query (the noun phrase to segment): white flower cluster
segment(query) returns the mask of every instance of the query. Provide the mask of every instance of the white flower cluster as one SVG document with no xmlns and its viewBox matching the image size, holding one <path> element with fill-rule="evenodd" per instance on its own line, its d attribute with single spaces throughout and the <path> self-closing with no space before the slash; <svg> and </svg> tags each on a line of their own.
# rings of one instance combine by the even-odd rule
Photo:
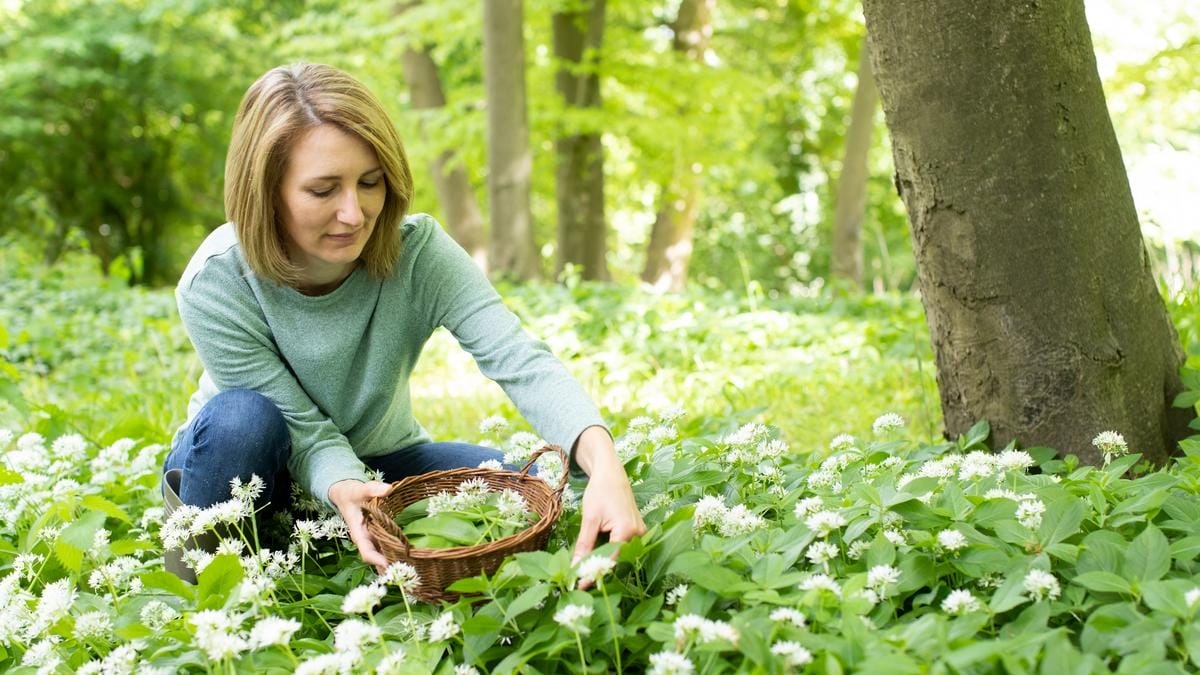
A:
<svg viewBox="0 0 1200 675">
<path fill-rule="evenodd" d="M 479 427 L 479 433 L 486 436 L 495 434 L 507 428 L 508 424 L 507 420 L 503 417 L 498 415 L 493 415 L 481 420 Z"/>
<path fill-rule="evenodd" d="M 821 510 L 813 513 L 806 518 L 805 524 L 817 537 L 824 538 L 836 530 L 846 526 L 848 523 L 847 519 L 838 512 L 829 510 Z"/>
<path fill-rule="evenodd" d="M 804 554 L 813 565 L 822 565 L 828 571 L 828 563 L 837 557 L 840 552 L 838 547 L 834 544 L 824 541 L 817 541 L 810 545 Z"/>
<path fill-rule="evenodd" d="M 789 623 L 800 629 L 806 628 L 806 618 L 801 612 L 795 609 L 783 607 L 774 610 L 769 616 L 770 620 L 780 623 Z"/>
<path fill-rule="evenodd" d="M 900 571 L 896 568 L 890 565 L 875 565 L 868 572 L 866 586 L 873 591 L 880 597 L 885 597 L 887 589 L 889 585 L 896 584 L 900 578 Z"/>
<path fill-rule="evenodd" d="M 614 560 L 606 556 L 598 555 L 592 555 L 580 561 L 577 570 L 577 577 L 580 584 L 589 584 L 594 583 L 613 570 L 616 564 Z"/>
<path fill-rule="evenodd" d="M 448 640 L 459 632 L 460 628 L 451 612 L 444 612 L 428 626 L 428 637 L 431 642 L 440 642 Z"/>
<path fill-rule="evenodd" d="M 1127 444 L 1122 434 L 1111 430 L 1099 433 L 1092 441 L 1093 446 L 1102 452 L 1104 456 L 1104 465 L 1108 464 L 1115 458 L 1126 454 L 1130 451 Z"/>
<path fill-rule="evenodd" d="M 872 429 L 874 434 L 878 435 L 882 435 L 891 431 L 903 428 L 905 424 L 905 420 L 899 415 L 895 413 L 887 413 L 880 416 L 873 422 Z"/>
<path fill-rule="evenodd" d="M 694 672 L 695 668 L 691 661 L 686 656 L 670 651 L 665 651 L 652 654 L 649 658 L 650 667 L 648 675 L 688 675 Z"/>
<path fill-rule="evenodd" d="M 427 513 L 431 516 L 445 512 L 465 512 L 476 508 L 484 504 L 491 490 L 487 482 L 480 478 L 473 478 L 460 483 L 454 492 L 442 491 L 432 495 L 429 499 Z"/>
<path fill-rule="evenodd" d="M 980 602 L 969 590 L 960 589 L 951 591 L 943 601 L 941 606 L 944 612 L 951 615 L 960 615 L 971 612 L 982 611 L 982 606 Z"/>
<path fill-rule="evenodd" d="M 960 550 L 968 545 L 967 539 L 960 531 L 952 529 L 947 529 L 939 532 L 937 536 L 937 541 L 939 546 L 944 549 L 951 552 L 955 552 Z"/>
<path fill-rule="evenodd" d="M 590 633 L 589 621 L 594 611 L 590 605 L 567 604 L 556 612 L 553 618 L 559 624 L 576 633 L 583 635 Z"/>
<path fill-rule="evenodd" d="M 826 592 L 836 596 L 840 597 L 842 592 L 842 588 L 833 578 L 826 574 L 817 573 L 811 575 L 799 583 L 799 589 L 805 591 L 814 591 Z"/>
<path fill-rule="evenodd" d="M 788 667 L 802 667 L 812 662 L 813 658 L 811 652 L 798 643 L 793 641 L 781 641 L 772 645 L 771 650 L 772 654 L 781 658 Z"/>
<path fill-rule="evenodd" d="M 1018 504 L 1016 515 L 1018 522 L 1032 530 L 1037 529 L 1041 524 L 1046 508 L 1045 504 L 1038 499 L 1034 498 L 1022 499 Z"/>
<path fill-rule="evenodd" d="M 140 590 L 141 582 L 136 576 L 142 569 L 142 562 L 132 556 L 120 556 L 93 570 L 88 579 L 88 585 L 97 592 L 108 591 L 110 585 L 117 591 L 129 589 L 136 592 Z"/>
<path fill-rule="evenodd" d="M 1052 600 L 1058 598 L 1061 592 L 1060 584 L 1053 574 L 1039 569 L 1031 569 L 1023 580 L 1023 587 L 1032 599 L 1039 601 L 1046 599 Z"/>
<path fill-rule="evenodd" d="M 139 650 L 144 648 L 144 643 L 140 639 L 135 641 L 115 648 L 101 659 L 91 661 L 82 665 L 75 671 L 76 675 L 108 675 L 116 673 L 151 673 L 156 671 L 143 663 L 139 669 Z"/>
<path fill-rule="evenodd" d="M 348 539 L 348 529 L 345 522 L 340 515 L 332 515 L 320 520 L 301 519 L 295 521 L 293 525 L 292 539 L 296 542 L 306 551 L 313 541 L 344 539 Z"/>
<path fill-rule="evenodd" d="M 720 639 L 735 645 L 738 643 L 739 635 L 736 629 L 726 622 L 717 620 L 710 620 L 695 614 L 683 614 L 676 619 L 674 625 L 674 632 L 677 643 L 682 644 L 694 638 L 699 644 L 707 644 Z"/>
<path fill-rule="evenodd" d="M 527 432 L 517 432 L 510 436 L 507 450 L 504 455 L 504 463 L 521 466 L 535 451 L 545 445 L 544 441 L 534 434 Z"/>
<path fill-rule="evenodd" d="M 704 496 L 696 505 L 693 522 L 696 530 L 700 531 L 709 526 L 713 526 L 723 536 L 730 537 L 749 533 L 765 527 L 766 523 L 765 519 L 749 510 L 746 506 L 741 504 L 731 507 L 727 507 L 722 496 Z"/>
</svg>

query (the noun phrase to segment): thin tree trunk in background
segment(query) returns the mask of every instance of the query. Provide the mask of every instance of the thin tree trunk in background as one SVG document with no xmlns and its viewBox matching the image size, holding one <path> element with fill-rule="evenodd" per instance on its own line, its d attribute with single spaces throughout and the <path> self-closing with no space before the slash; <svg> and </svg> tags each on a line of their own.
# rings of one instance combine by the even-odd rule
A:
<svg viewBox="0 0 1200 675">
<path fill-rule="evenodd" d="M 662 290 L 681 291 L 686 285 L 689 264 L 693 249 L 693 233 L 702 195 L 697 168 L 687 157 L 686 149 L 682 149 L 671 180 L 660 188 L 660 203 L 652 229 L 642 280 Z M 716 0 L 682 0 L 673 28 L 674 34 L 673 47 L 675 52 L 696 63 L 703 63 L 711 35 L 711 14 Z"/>
<path fill-rule="evenodd" d="M 1090 443 L 1097 433 L 1110 429 L 1123 434 L 1131 450 L 1161 463 L 1186 433 L 1190 411 L 1170 407 L 1181 387 L 1182 350 L 1151 272 L 1124 166 L 1104 98 L 1082 0 L 1047 3 L 1012 3 L 1007 0 L 864 0 L 873 67 L 894 149 L 897 186 L 908 212 L 948 436 L 960 435 L 979 419 L 989 420 L 996 448 L 1016 439 L 1026 446 L 1044 445 L 1098 464 L 1102 455 Z"/>
<path fill-rule="evenodd" d="M 862 226 L 866 205 L 866 190 L 869 173 L 867 163 L 875 122 L 878 99 L 865 38 L 860 53 L 857 87 L 852 105 L 851 119 L 846 139 L 841 174 L 838 180 L 832 243 L 831 272 L 832 276 L 846 280 L 856 289 L 861 289 L 863 282 L 863 267 Z"/>
<path fill-rule="evenodd" d="M 431 161 L 430 169 L 451 236 L 469 253 L 481 270 L 487 271 L 487 250 L 483 228 L 483 219 L 466 172 L 460 165 L 448 170 L 454 161 L 455 151 L 447 148 Z M 405 78 L 408 84 L 413 108 L 424 110 L 442 108 L 447 103 L 436 65 L 427 49 L 417 49 L 411 46 L 404 51 L 402 59 Z"/>
<path fill-rule="evenodd" d="M 608 280 L 609 274 L 606 262 L 606 228 L 604 202 L 603 150 L 599 131 L 560 135 L 556 142 L 556 190 L 558 218 L 558 244 L 557 269 L 560 273 L 568 263 L 580 265 L 583 279 Z M 556 75 L 556 87 L 569 110 L 588 109 L 600 111 L 599 79 L 597 70 L 603 31 L 605 0 L 584 0 L 576 4 L 578 11 L 554 14 L 552 18 L 554 53 L 559 60 Z"/>
<path fill-rule="evenodd" d="M 530 206 L 530 182 L 532 165 L 526 107 L 525 64 L 523 30 L 523 5 L 521 0 L 484 0 L 484 62 L 488 136 L 488 186 L 490 205 L 491 234 L 489 258 L 493 275 L 510 275 L 523 280 L 538 277 L 540 265 L 535 244 Z"/>
</svg>

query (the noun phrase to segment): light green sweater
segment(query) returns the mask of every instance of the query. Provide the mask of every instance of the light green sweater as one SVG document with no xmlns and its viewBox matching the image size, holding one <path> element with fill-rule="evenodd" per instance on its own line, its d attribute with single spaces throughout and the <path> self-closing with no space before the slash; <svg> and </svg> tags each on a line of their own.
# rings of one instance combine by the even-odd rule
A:
<svg viewBox="0 0 1200 675">
<path fill-rule="evenodd" d="M 180 314 L 205 370 L 189 403 L 187 426 L 214 395 L 228 389 L 249 389 L 262 393 L 281 408 L 293 441 L 288 470 L 295 481 L 328 506 L 328 487 L 342 479 L 368 479 L 362 459 L 387 454 L 431 439 L 413 415 L 408 381 L 424 344 L 438 326 L 445 326 L 476 361 L 482 373 L 499 384 L 538 433 L 549 442 L 570 449 L 586 427 L 604 424 L 594 404 L 544 343 L 530 338 L 468 255 L 429 215 L 417 214 L 404 220 L 402 254 L 390 279 L 374 281 L 362 267 L 354 271 L 337 290 L 314 298 L 255 276 L 246 263 L 232 224 L 225 224 L 210 234 L 190 261 L 175 292 Z"/>
</svg>

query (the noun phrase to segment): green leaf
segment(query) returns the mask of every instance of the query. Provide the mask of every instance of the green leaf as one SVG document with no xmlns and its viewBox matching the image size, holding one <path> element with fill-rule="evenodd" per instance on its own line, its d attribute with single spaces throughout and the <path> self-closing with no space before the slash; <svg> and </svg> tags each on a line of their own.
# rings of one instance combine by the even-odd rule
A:
<svg viewBox="0 0 1200 675">
<path fill-rule="evenodd" d="M 486 592 L 489 587 L 487 580 L 477 576 L 473 577 L 468 577 L 457 580 L 450 585 L 446 590 L 467 594 L 474 594 Z"/>
<path fill-rule="evenodd" d="M 222 554 L 216 556 L 197 576 L 198 585 L 197 594 L 201 606 L 212 608 L 222 606 L 227 598 L 228 594 L 242 579 L 244 574 L 238 556 L 233 554 Z"/>
<path fill-rule="evenodd" d="M 1161 579 L 1170 570 L 1171 562 L 1170 544 L 1167 539 L 1157 527 L 1149 525 L 1131 543 L 1124 556 L 1125 574 L 1143 582 Z"/>
<path fill-rule="evenodd" d="M 1132 587 L 1127 580 L 1113 573 L 1100 571 L 1092 571 L 1075 576 L 1070 582 L 1077 584 L 1094 591 L 1132 594 Z"/>
<path fill-rule="evenodd" d="M 984 443 L 990 434 L 990 426 L 987 420 L 980 420 L 967 431 L 965 437 L 961 437 L 959 441 L 960 447 L 963 451 L 982 448 Z"/>
<path fill-rule="evenodd" d="M 737 588 L 742 582 L 743 578 L 731 570 L 714 562 L 708 554 L 700 551 L 688 551 L 678 556 L 668 569 L 668 573 L 676 573 L 686 577 L 702 587 L 726 597 L 732 597 L 738 593 Z"/>
<path fill-rule="evenodd" d="M 116 504 L 98 495 L 87 495 L 82 498 L 81 503 L 86 508 L 102 512 L 107 515 L 122 521 L 128 524 L 132 524 L 130 517 Z"/>
<path fill-rule="evenodd" d="M 142 573 L 139 577 L 145 587 L 163 590 L 190 601 L 195 600 L 195 591 L 194 587 L 184 582 L 178 577 L 171 573 L 164 570 L 156 570 Z"/>
<path fill-rule="evenodd" d="M 423 535 L 436 536 L 462 546 L 476 545 L 483 537 L 482 533 L 471 523 L 461 518 L 445 513 L 440 513 L 433 516 L 416 520 L 409 524 L 405 529 L 405 535 L 411 537 Z"/>
<path fill-rule="evenodd" d="M 1196 586 L 1193 582 L 1177 579 L 1157 581 L 1149 581 L 1141 584 L 1142 601 L 1152 609 L 1164 612 L 1182 620 L 1191 620 L 1193 609 L 1187 605 L 1186 594 Z"/>
<path fill-rule="evenodd" d="M 551 587 L 546 583 L 538 583 L 524 591 L 513 600 L 505 610 L 504 617 L 504 621 L 507 622 L 519 616 L 523 613 L 535 607 L 545 599 L 549 593 Z"/>
<path fill-rule="evenodd" d="M 1072 498 L 1066 501 L 1057 501 L 1047 504 L 1047 509 L 1039 529 L 1039 538 L 1044 548 L 1054 545 L 1080 532 L 1080 526 L 1085 514 L 1085 507 L 1079 498 Z"/>
<path fill-rule="evenodd" d="M 1024 594 L 1023 582 L 1028 568 L 1024 566 L 1011 571 L 994 593 L 989 603 L 991 610 L 996 613 L 1004 612 L 1026 601 Z"/>
</svg>

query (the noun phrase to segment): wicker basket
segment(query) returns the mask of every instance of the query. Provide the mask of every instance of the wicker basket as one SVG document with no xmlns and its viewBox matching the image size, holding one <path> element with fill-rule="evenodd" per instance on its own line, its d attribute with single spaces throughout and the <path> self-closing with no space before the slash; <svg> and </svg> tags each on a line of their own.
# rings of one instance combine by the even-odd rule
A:
<svg viewBox="0 0 1200 675">
<path fill-rule="evenodd" d="M 412 565 L 419 574 L 420 582 L 413 595 L 425 601 L 454 600 L 459 596 L 444 589 L 458 579 L 494 572 L 507 557 L 516 553 L 544 549 L 552 527 L 562 512 L 561 497 L 568 478 L 568 458 L 560 446 L 548 445 L 534 452 L 520 472 L 478 468 L 466 468 L 429 472 L 393 483 L 387 495 L 369 500 L 363 507 L 365 525 L 380 551 L 389 562 L 401 561 Z M 485 480 L 493 490 L 512 489 L 522 495 L 531 508 L 540 515 L 539 520 L 530 527 L 502 539 L 478 545 L 436 549 L 411 547 L 408 540 L 393 518 L 407 506 L 442 491 L 454 491 L 462 481 L 478 478 Z M 527 474 L 535 461 L 546 452 L 557 452 L 562 461 L 563 473 L 558 486 L 553 490 L 541 479 Z"/>
</svg>

